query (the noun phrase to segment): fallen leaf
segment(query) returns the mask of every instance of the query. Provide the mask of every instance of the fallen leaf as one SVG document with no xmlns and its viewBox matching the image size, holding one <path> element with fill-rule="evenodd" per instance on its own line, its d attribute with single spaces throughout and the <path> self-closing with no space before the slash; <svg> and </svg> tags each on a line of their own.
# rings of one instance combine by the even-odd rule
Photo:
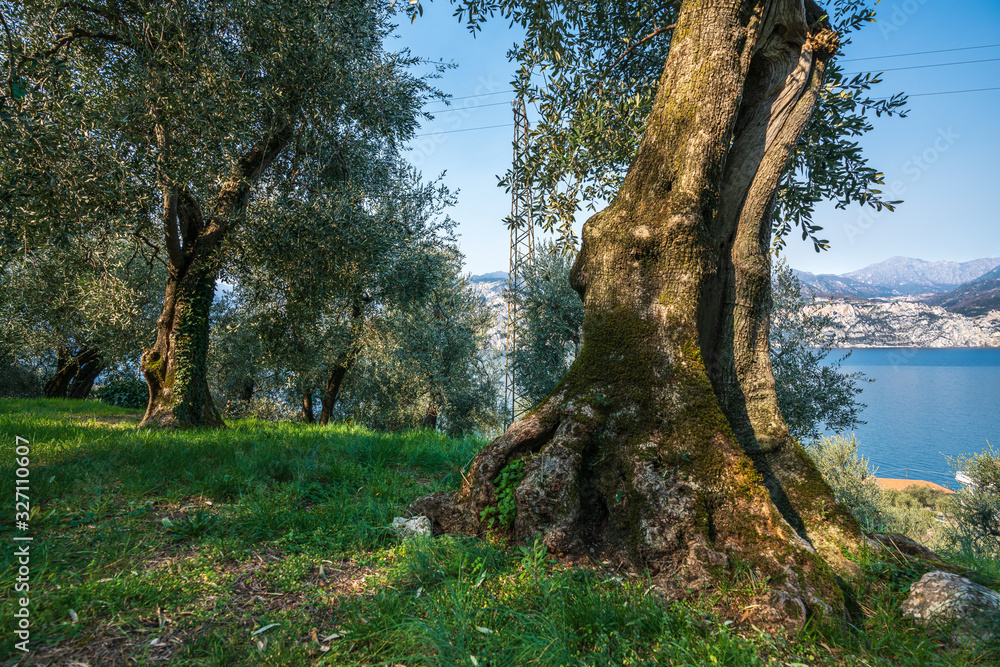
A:
<svg viewBox="0 0 1000 667">
<path fill-rule="evenodd" d="M 277 623 L 272 623 L 267 625 L 260 628 L 252 633 L 252 637 L 262 633 L 272 628 L 277 627 L 281 624 Z"/>
</svg>

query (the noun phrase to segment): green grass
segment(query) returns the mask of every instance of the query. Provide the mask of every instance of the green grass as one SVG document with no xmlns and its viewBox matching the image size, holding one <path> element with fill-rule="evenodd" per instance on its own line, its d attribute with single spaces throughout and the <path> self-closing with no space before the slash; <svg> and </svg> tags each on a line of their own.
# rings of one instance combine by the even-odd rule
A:
<svg viewBox="0 0 1000 667">
<path fill-rule="evenodd" d="M 512 550 L 491 540 L 456 537 L 401 541 L 387 527 L 415 497 L 459 485 L 462 468 L 484 442 L 450 439 L 429 431 L 382 435 L 358 427 L 236 422 L 224 431 L 137 431 L 139 413 L 90 402 L 0 400 L 0 487 L 4 498 L 14 498 L 14 439 L 18 435 L 31 441 L 31 642 L 35 664 L 65 664 L 278 665 L 848 665 L 996 665 L 998 646 L 952 649 L 941 632 L 918 627 L 900 618 L 898 609 L 908 586 L 923 572 L 906 562 L 863 561 L 855 586 L 867 618 L 861 629 L 811 626 L 794 637 L 774 636 L 723 616 L 721 610 L 755 590 L 748 574 L 697 599 L 668 605 L 644 579 L 624 579 L 609 570 L 566 567 L 554 561 L 537 545 Z M 16 599 L 2 597 L 3 655 L 18 659 L 10 626 Z M 0 560 L 0 586 L 11 591 L 18 567 L 9 546 Z M 0 536 L 12 545 L 13 502 L 0 518 Z"/>
</svg>

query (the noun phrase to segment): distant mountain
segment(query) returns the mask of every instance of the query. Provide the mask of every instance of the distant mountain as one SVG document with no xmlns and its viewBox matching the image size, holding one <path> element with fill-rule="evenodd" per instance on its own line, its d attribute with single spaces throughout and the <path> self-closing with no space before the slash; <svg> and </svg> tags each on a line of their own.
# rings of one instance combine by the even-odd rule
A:
<svg viewBox="0 0 1000 667">
<path fill-rule="evenodd" d="M 508 280 L 508 272 L 497 271 L 495 272 L 470 276 L 469 281 L 473 283 L 492 282 L 504 282 Z"/>
<path fill-rule="evenodd" d="M 803 285 L 803 291 L 812 293 L 817 296 L 830 297 L 845 297 L 868 298 L 889 297 L 893 295 L 890 289 L 873 286 L 841 275 L 829 274 L 816 274 L 795 270 L 793 272 Z"/>
<path fill-rule="evenodd" d="M 1000 265 L 989 272 L 970 281 L 949 292 L 924 299 L 926 303 L 935 306 L 940 306 L 951 312 L 973 317 L 984 315 L 991 311 L 1000 311 Z"/>
<path fill-rule="evenodd" d="M 977 317 L 969 317 L 915 301 L 863 302 L 856 300 L 832 300 L 810 308 L 814 313 L 830 318 L 831 325 L 827 332 L 833 337 L 833 347 L 920 347 L 943 348 L 966 347 L 1000 347 L 1000 311 Z"/>
<path fill-rule="evenodd" d="M 839 275 L 796 272 L 801 282 L 818 296 L 869 298 L 890 298 L 945 293 L 973 280 L 1000 266 L 1000 258 L 985 258 L 964 262 L 939 261 L 935 262 L 897 256 L 859 270 Z"/>
</svg>

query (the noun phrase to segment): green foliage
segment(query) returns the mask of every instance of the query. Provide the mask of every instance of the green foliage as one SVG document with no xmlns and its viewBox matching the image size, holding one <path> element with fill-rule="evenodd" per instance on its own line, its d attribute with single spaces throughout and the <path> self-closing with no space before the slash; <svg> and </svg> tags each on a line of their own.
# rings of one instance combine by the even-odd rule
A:
<svg viewBox="0 0 1000 667">
<path fill-rule="evenodd" d="M 94 392 L 94 398 L 105 404 L 135 409 L 143 409 L 147 406 L 149 394 L 146 384 L 136 379 L 119 379 L 107 382 L 96 388 Z"/>
<path fill-rule="evenodd" d="M 829 438 L 823 437 L 813 441 L 807 446 L 807 450 L 817 465 L 824 479 L 833 490 L 836 500 L 847 507 L 866 531 L 883 530 L 891 526 L 887 496 L 876 481 L 868 460 L 858 454 L 858 442 L 852 433 L 848 438 L 840 435 Z"/>
<path fill-rule="evenodd" d="M 799 440 L 816 439 L 824 429 L 836 432 L 847 432 L 864 423 L 859 415 L 866 406 L 857 399 L 862 391 L 860 384 L 871 381 L 860 372 L 848 373 L 841 371 L 841 365 L 848 355 L 830 361 L 832 338 L 825 330 L 831 325 L 830 319 L 813 313 L 815 298 L 803 296 L 801 283 L 783 260 L 775 262 L 772 284 L 773 303 L 770 333 L 771 359 L 780 410 L 792 436 Z"/>
<path fill-rule="evenodd" d="M 494 313 L 461 274 L 457 255 L 449 255 L 426 277 L 426 291 L 401 303 L 392 304 L 367 322 L 364 348 L 346 386 L 344 400 L 338 411 L 342 416 L 375 428 L 396 430 L 421 426 L 440 427 L 452 435 L 492 432 L 498 425 L 497 396 L 501 380 L 487 340 L 494 325 Z"/>
<path fill-rule="evenodd" d="M 550 393 L 566 373 L 578 353 L 581 342 L 584 308 L 581 299 L 569 284 L 569 276 L 576 253 L 560 250 L 555 244 L 543 243 L 535 250 L 535 263 L 527 270 L 524 297 L 519 307 L 520 328 L 514 358 L 515 378 L 528 405 L 536 405 Z"/>
<path fill-rule="evenodd" d="M 169 265 L 178 283 L 172 376 L 173 408 L 181 423 L 198 423 L 212 403 L 204 390 L 208 366 L 208 314 L 218 272 L 237 282 L 266 261 L 279 280 L 306 285 L 302 275 L 317 279 L 293 295 L 293 309 L 330 298 L 325 286 L 333 263 L 363 265 L 365 257 L 326 259 L 329 246 L 309 245 L 316 238 L 342 239 L 364 236 L 366 222 L 385 211 L 369 205 L 380 174 L 395 170 L 401 143 L 414 133 L 422 102 L 438 94 L 426 83 L 441 67 L 422 77 L 409 74 L 419 60 L 406 52 L 388 53 L 383 45 L 391 30 L 391 9 L 384 3 L 365 0 L 331 3 L 315 0 L 182 3 L 156 7 L 102 0 L 86 5 L 33 0 L 7 10 L 5 53 L 11 76 L 26 83 L 0 119 L 0 191 L 0 258 L 5 269 L 14 250 L 33 263 L 41 253 L 53 253 L 64 272 L 54 283 L 59 288 L 77 287 L 67 249 L 88 261 L 102 246 L 140 248 L 124 264 Z M 60 335 L 104 349 L 107 342 L 61 326 Z M 250 216 L 243 215 L 259 189 L 262 194 Z M 388 247 L 398 238 L 368 237 Z M 62 303 L 54 289 L 43 303 Z M 330 219 L 344 223 L 333 234 Z M 357 238 L 353 248 L 366 248 L 365 240 Z M 56 318 L 33 318 L 47 325 Z"/>
<path fill-rule="evenodd" d="M 476 30 L 494 14 L 524 27 L 525 39 L 510 55 L 520 66 L 513 86 L 535 108 L 537 119 L 529 133 L 530 148 L 527 157 L 514 163 L 501 182 L 508 187 L 514 182 L 532 182 L 541 203 L 535 210 L 535 222 L 547 230 L 558 230 L 560 245 L 573 246 L 576 240 L 572 226 L 582 205 L 595 211 L 598 204 L 612 199 L 634 157 L 657 92 L 681 3 L 647 0 L 578 2 L 540 2 L 536 0 L 456 0 L 456 15 L 467 20 L 470 30 Z M 900 202 L 886 200 L 880 188 L 884 175 L 869 164 L 856 139 L 872 130 L 872 116 L 905 115 L 905 96 L 873 95 L 872 89 L 882 81 L 871 72 L 848 76 L 834 58 L 828 68 L 825 84 L 802 140 L 798 142 L 775 199 L 773 230 L 782 240 L 796 227 L 819 250 L 828 246 L 812 216 L 817 202 L 832 199 L 840 209 L 852 204 L 891 209 Z M 841 37 L 841 47 L 849 44 L 851 35 L 874 19 L 873 3 L 866 0 L 837 0 L 828 7 L 831 22 Z"/>
<path fill-rule="evenodd" d="M 949 458 L 949 463 L 954 470 L 965 474 L 970 481 L 960 490 L 954 510 L 955 525 L 950 536 L 952 547 L 974 559 L 991 558 L 1000 560 L 1000 454 L 987 442 L 987 448 L 980 453 Z"/>
<path fill-rule="evenodd" d="M 30 365 L 22 360 L 18 360 L 10 351 L 0 348 L 0 397 L 7 398 L 34 398 L 42 396 L 45 379 L 43 375 L 44 367 L 40 364 Z"/>
<path fill-rule="evenodd" d="M 524 459 L 519 458 L 511 461 L 502 469 L 495 482 L 497 489 L 497 507 L 486 507 L 481 513 L 480 519 L 491 528 L 496 527 L 507 532 L 512 529 L 516 515 L 516 491 L 517 487 L 523 479 L 525 473 L 524 466 Z"/>
</svg>

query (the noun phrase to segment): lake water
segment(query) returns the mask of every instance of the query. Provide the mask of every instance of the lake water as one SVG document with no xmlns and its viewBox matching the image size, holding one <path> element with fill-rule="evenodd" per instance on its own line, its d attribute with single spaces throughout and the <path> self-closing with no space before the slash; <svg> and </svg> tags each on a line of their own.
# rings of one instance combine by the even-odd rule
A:
<svg viewBox="0 0 1000 667">
<path fill-rule="evenodd" d="M 855 430 L 860 444 L 859 450 L 878 470 L 879 477 L 925 479 L 956 488 L 957 484 L 944 455 L 953 456 L 985 450 L 987 441 L 1000 451 L 1000 349 L 936 349 L 856 349 L 844 362 L 843 371 L 861 371 L 877 381 L 865 385 L 860 400 L 868 405 L 861 417 L 868 422 Z M 830 358 L 842 352 L 835 349 Z"/>
</svg>

